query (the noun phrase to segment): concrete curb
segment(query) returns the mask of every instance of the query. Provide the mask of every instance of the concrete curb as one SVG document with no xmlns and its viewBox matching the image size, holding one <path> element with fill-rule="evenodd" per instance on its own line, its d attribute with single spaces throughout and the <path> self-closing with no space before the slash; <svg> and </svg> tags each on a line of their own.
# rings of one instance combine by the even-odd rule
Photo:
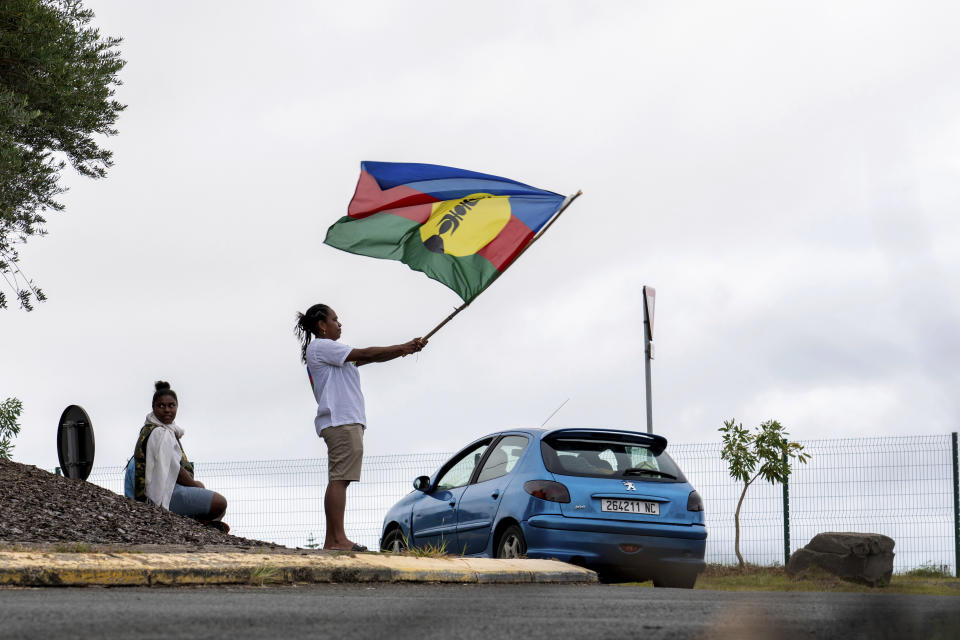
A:
<svg viewBox="0 0 960 640">
<path fill-rule="evenodd" d="M 290 554 L 252 553 L 145 553 L 115 552 L 79 553 L 0 551 L 0 586 L 150 586 L 318 583 L 425 582 L 474 583 L 576 583 L 597 582 L 597 575 L 592 571 L 553 560 L 500 560 L 477 558 L 429 558 L 373 553 Z"/>
</svg>

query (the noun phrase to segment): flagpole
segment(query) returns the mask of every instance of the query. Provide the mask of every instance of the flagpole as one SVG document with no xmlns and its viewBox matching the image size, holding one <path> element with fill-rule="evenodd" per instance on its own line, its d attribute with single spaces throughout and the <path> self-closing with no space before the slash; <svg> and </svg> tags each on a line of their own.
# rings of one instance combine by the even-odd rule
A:
<svg viewBox="0 0 960 640">
<path fill-rule="evenodd" d="M 511 262 L 511 265 L 519 259 L 550 227 L 570 205 L 575 200 L 583 193 L 580 189 L 576 194 L 569 196 L 551 219 Z M 470 302 L 466 302 L 457 308 L 427 334 L 423 337 L 424 341 L 429 339 L 458 314 L 466 308 L 474 300 L 495 282 L 505 271 L 498 272 Z"/>
</svg>

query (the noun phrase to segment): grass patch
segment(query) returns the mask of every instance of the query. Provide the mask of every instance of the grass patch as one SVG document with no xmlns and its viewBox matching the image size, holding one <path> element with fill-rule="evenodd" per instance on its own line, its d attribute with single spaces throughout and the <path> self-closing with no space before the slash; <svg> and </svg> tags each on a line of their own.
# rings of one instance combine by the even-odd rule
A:
<svg viewBox="0 0 960 640">
<path fill-rule="evenodd" d="M 906 577 L 917 578 L 952 578 L 953 576 L 948 565 L 938 565 L 930 562 L 899 575 Z"/>
<path fill-rule="evenodd" d="M 741 569 L 734 565 L 709 564 L 704 572 L 699 576 L 695 588 L 724 591 L 832 592 L 867 593 L 891 593 L 960 596 L 960 578 L 952 577 L 942 566 L 926 565 L 906 573 L 893 575 L 890 584 L 884 587 L 871 587 L 844 581 L 828 573 L 814 569 L 809 570 L 801 577 L 794 578 L 787 575 L 784 567 L 779 565 L 771 566 L 748 565 Z"/>
<path fill-rule="evenodd" d="M 401 533 L 403 550 L 397 553 L 386 551 L 381 551 L 381 553 L 389 553 L 396 555 L 411 557 L 443 558 L 455 555 L 448 550 L 449 541 L 441 540 L 440 544 L 430 543 L 411 547 L 408 539 L 405 535 Z"/>
<path fill-rule="evenodd" d="M 249 584 L 262 586 L 268 582 L 276 582 L 280 571 L 277 567 L 271 567 L 264 565 L 260 565 L 260 566 L 250 569 L 248 579 Z"/>
<path fill-rule="evenodd" d="M 84 542 L 77 542 L 73 544 L 58 544 L 53 547 L 53 552 L 68 553 L 89 553 L 95 551 L 94 547 L 88 543 Z"/>
<path fill-rule="evenodd" d="M 447 549 L 448 542 L 444 540 L 440 544 L 429 543 L 425 545 L 408 548 L 403 554 L 416 557 L 443 558 L 451 555 Z"/>
</svg>

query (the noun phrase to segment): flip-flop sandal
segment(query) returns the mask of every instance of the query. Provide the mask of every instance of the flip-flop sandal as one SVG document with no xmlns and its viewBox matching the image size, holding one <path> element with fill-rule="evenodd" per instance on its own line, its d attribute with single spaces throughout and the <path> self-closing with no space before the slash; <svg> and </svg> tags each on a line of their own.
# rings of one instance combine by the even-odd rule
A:
<svg viewBox="0 0 960 640">
<path fill-rule="evenodd" d="M 356 543 L 352 546 L 351 551 L 356 552 L 364 552 L 368 551 L 368 548 L 358 543 Z"/>
</svg>

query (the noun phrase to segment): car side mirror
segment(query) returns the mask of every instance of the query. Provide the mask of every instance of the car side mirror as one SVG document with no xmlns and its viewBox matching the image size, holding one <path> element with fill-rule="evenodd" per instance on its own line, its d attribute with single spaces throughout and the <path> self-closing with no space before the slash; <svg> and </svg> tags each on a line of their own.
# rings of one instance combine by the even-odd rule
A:
<svg viewBox="0 0 960 640">
<path fill-rule="evenodd" d="M 418 476 L 413 482 L 413 486 L 415 490 L 421 491 L 425 491 L 429 488 L 430 484 L 430 478 L 427 476 Z"/>
</svg>

